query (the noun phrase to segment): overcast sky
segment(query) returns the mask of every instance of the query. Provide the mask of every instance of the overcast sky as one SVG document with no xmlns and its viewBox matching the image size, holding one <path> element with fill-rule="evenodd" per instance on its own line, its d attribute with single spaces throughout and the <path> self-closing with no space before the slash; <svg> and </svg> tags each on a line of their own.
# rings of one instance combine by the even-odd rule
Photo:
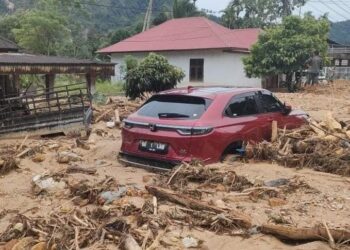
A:
<svg viewBox="0 0 350 250">
<path fill-rule="evenodd" d="M 339 21 L 350 20 L 350 0 L 310 0 L 305 6 L 301 8 L 301 13 L 309 11 L 313 11 L 314 15 L 319 16 L 323 14 L 328 12 L 330 20 L 334 22 Z M 231 0 L 197 0 L 197 7 L 212 10 L 217 12 L 219 16 L 219 11 L 223 10 Z M 295 14 L 299 14 L 299 9 L 295 11 Z"/>
</svg>

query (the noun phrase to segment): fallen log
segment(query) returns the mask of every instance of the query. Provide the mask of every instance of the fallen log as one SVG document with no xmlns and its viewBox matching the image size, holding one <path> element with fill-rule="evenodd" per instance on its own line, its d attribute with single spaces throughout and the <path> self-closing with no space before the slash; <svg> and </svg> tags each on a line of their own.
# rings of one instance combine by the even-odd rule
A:
<svg viewBox="0 0 350 250">
<path fill-rule="evenodd" d="M 75 166 L 68 166 L 66 169 L 66 173 L 82 173 L 90 175 L 94 175 L 97 171 L 97 169 L 95 168 L 86 168 Z"/>
<path fill-rule="evenodd" d="M 110 110 L 107 110 L 101 114 L 101 115 L 96 118 L 95 123 L 97 123 L 103 119 L 104 119 L 105 116 L 110 113 L 114 111 L 112 109 L 108 109 Z"/>
<path fill-rule="evenodd" d="M 202 210 L 209 211 L 219 214 L 223 214 L 231 220 L 235 222 L 239 226 L 248 229 L 252 227 L 252 223 L 250 217 L 236 210 L 230 210 L 229 212 L 223 209 L 213 206 L 209 205 L 205 203 L 191 198 L 181 194 L 179 194 L 171 190 L 153 186 L 145 186 L 146 190 L 151 194 L 159 198 L 184 206 L 193 210 L 202 211 Z"/>
<path fill-rule="evenodd" d="M 290 240 L 303 241 L 310 241 L 321 240 L 328 241 L 329 237 L 329 234 L 332 236 L 335 242 L 342 242 L 350 240 L 350 231 L 345 230 L 341 229 L 329 229 L 329 233 L 328 235 L 327 229 L 322 225 L 317 226 L 310 228 L 299 228 L 290 226 L 270 224 L 263 224 L 260 228 L 260 232 L 264 234 L 269 234 L 273 235 L 278 238 Z"/>
</svg>

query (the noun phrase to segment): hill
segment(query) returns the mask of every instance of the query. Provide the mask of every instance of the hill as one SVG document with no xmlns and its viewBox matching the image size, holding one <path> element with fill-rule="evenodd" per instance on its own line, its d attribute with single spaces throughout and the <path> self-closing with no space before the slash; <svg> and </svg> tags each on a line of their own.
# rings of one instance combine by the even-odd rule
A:
<svg viewBox="0 0 350 250">
<path fill-rule="evenodd" d="M 106 32 L 120 28 L 133 25 L 138 22 L 142 22 L 145 13 L 148 5 L 148 1 L 142 0 L 105 0 L 101 1 L 91 0 L 75 0 L 76 4 L 71 4 L 71 8 L 79 8 L 79 12 L 72 10 L 74 14 L 74 19 L 79 21 L 89 27 L 93 27 L 100 32 Z M 35 4 L 39 1 L 31 0 L 0 0 L 0 15 L 10 14 L 18 10 L 26 10 L 35 8 Z M 168 12 L 171 10 L 172 0 L 158 0 L 154 2 L 154 15 L 156 15 L 163 11 Z"/>
<path fill-rule="evenodd" d="M 350 45 L 350 20 L 346 20 L 348 21 L 344 21 L 335 23 L 332 24 L 330 34 L 330 38 L 335 41 L 341 44 L 348 45 Z"/>
</svg>

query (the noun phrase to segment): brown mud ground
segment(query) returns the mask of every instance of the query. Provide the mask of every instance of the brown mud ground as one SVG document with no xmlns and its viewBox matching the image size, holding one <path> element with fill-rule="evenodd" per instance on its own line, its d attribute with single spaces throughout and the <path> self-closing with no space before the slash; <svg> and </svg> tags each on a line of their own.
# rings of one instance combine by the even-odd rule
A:
<svg viewBox="0 0 350 250">
<path fill-rule="evenodd" d="M 67 137 L 41 138 L 30 138 L 25 143 L 26 147 L 37 147 L 41 148 L 42 159 L 37 162 L 33 159 L 37 154 L 24 157 L 19 164 L 19 168 L 0 177 L 0 236 L 12 222 L 13 218 L 18 214 L 22 214 L 30 218 L 41 216 L 46 217 L 53 213 L 72 211 L 77 208 L 84 212 L 88 206 L 77 206 L 72 200 L 68 187 L 54 192 L 37 195 L 32 191 L 32 178 L 37 175 L 56 173 L 65 170 L 68 164 L 61 164 L 56 161 L 58 152 L 66 151 L 73 152 L 82 157 L 76 164 L 81 167 L 92 167 L 97 169 L 97 173 L 93 175 L 88 175 L 80 173 L 71 173 L 66 175 L 65 180 L 70 183 L 75 183 L 86 178 L 91 184 L 104 180 L 106 176 L 114 177 L 118 185 L 126 185 L 146 192 L 144 186 L 152 184 L 160 175 L 144 170 L 120 165 L 117 161 L 117 156 L 121 143 L 120 129 L 107 129 L 104 121 L 93 126 L 94 130 L 99 129 L 108 132 L 104 137 L 93 134 L 89 144 L 89 150 L 76 147 L 74 138 Z M 308 169 L 287 168 L 273 164 L 257 162 L 229 162 L 216 164 L 223 170 L 232 170 L 254 184 L 279 178 L 283 178 L 297 180 L 306 185 L 284 192 L 282 199 L 284 202 L 275 206 L 271 205 L 269 197 L 253 199 L 237 196 L 237 192 L 228 192 L 219 185 L 211 186 L 202 195 L 202 200 L 226 209 L 238 209 L 251 217 L 254 225 L 260 225 L 267 222 L 276 222 L 298 226 L 311 226 L 326 222 L 330 228 L 343 228 L 350 229 L 350 178 L 318 172 Z M 302 250 L 331 249 L 326 241 L 302 242 L 288 242 L 279 240 L 273 236 L 256 233 L 249 237 L 233 236 L 223 233 L 217 233 L 196 227 L 190 227 L 184 223 L 169 221 L 165 232 L 154 249 L 185 249 L 182 241 L 184 237 L 191 236 L 201 242 L 199 249 L 264 249 L 285 249 Z M 294 107 L 303 109 L 308 112 L 316 119 L 322 120 L 327 111 L 332 111 L 336 118 L 342 120 L 350 120 L 350 82 L 338 82 L 334 85 L 308 89 L 301 93 L 278 93 L 277 96 Z M 123 202 L 131 203 L 137 208 L 141 208 L 148 197 L 144 195 L 131 195 L 124 198 Z M 103 244 L 98 242 L 86 249 L 118 249 L 116 245 L 107 242 Z M 0 148 L 4 148 L 10 145 L 20 145 L 23 139 L 0 141 Z M 166 210 L 174 204 L 159 200 L 158 205 L 159 211 Z M 94 204 L 88 207 L 102 207 L 102 205 Z M 4 243 L 0 243 L 0 249 L 5 249 Z M 103 206 L 113 207 L 115 203 Z M 340 248 L 347 248 L 338 244 Z"/>
</svg>

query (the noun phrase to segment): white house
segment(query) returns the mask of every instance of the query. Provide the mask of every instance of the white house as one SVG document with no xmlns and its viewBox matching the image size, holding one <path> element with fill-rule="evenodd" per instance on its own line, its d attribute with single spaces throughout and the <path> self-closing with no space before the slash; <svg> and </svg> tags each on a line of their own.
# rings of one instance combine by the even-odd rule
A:
<svg viewBox="0 0 350 250">
<path fill-rule="evenodd" d="M 240 29 L 232 30 L 224 27 L 203 17 L 191 17 L 189 18 L 173 19 L 153 28 L 105 48 L 101 49 L 100 53 L 110 54 L 111 58 L 111 62 L 116 63 L 115 74 L 114 80 L 120 80 L 123 76 L 124 60 L 125 56 L 130 55 L 140 59 L 153 52 L 163 55 L 168 59 L 169 63 L 182 69 L 186 75 L 181 85 L 228 85 L 240 87 L 261 87 L 262 81 L 257 78 L 247 78 L 245 74 L 242 58 L 248 54 L 251 46 L 257 41 L 260 29 Z"/>
</svg>

